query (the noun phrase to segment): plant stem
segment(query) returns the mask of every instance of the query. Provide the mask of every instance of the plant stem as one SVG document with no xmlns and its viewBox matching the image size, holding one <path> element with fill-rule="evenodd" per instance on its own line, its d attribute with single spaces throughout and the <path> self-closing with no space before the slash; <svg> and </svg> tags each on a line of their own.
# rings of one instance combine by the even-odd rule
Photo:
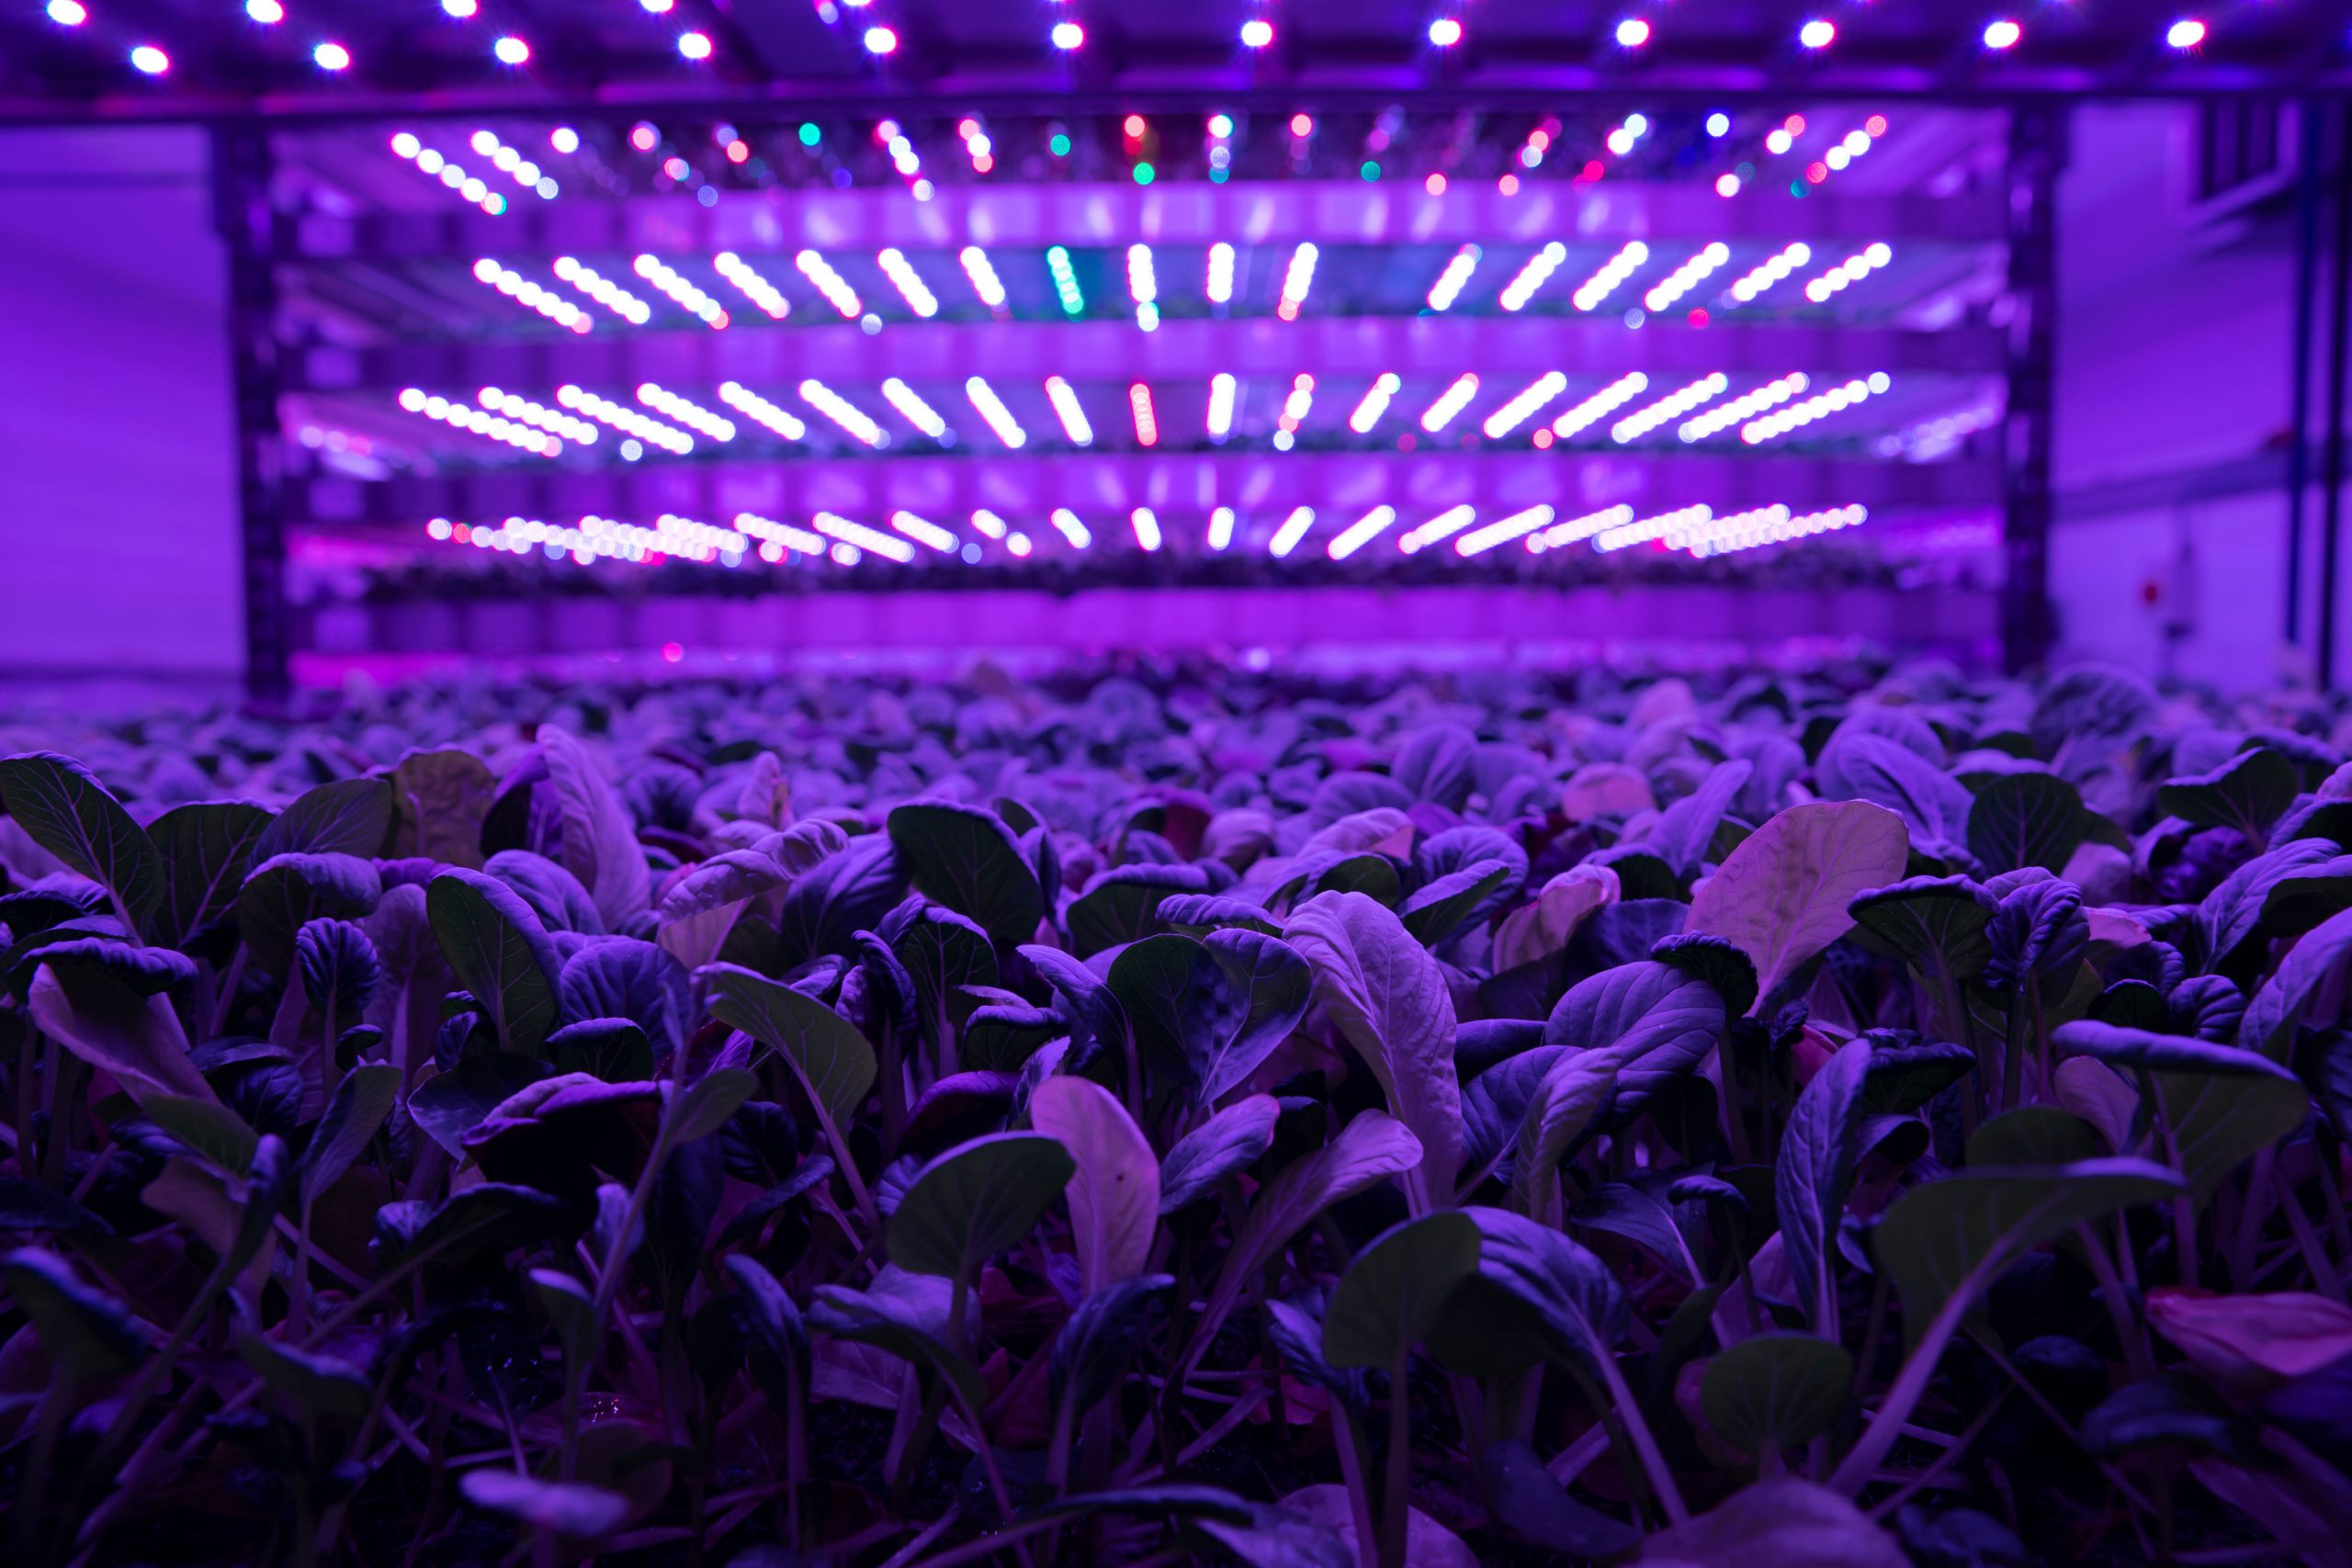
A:
<svg viewBox="0 0 2352 1568">
<path fill-rule="evenodd" d="M 1390 1369 L 1388 1402 L 1389 1428 L 1378 1551 L 1380 1568 L 1404 1568 L 1408 1531 L 1409 1483 L 1411 1464 L 1409 1394 L 1408 1382 L 1409 1348 L 1401 1348 Z"/>
</svg>

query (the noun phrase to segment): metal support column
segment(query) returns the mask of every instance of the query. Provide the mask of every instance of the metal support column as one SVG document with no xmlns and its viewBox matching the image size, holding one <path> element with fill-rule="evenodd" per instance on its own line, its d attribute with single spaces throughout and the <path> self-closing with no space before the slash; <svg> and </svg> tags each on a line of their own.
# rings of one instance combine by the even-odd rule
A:
<svg viewBox="0 0 2352 1568">
<path fill-rule="evenodd" d="M 2326 398 L 2322 460 L 2323 507 L 2315 668 L 2315 682 L 2322 692 L 2335 688 L 2342 516 L 2346 472 L 2346 416 L 2347 378 L 2352 372 L 2352 111 L 2341 116 L 2333 246 Z"/>
<path fill-rule="evenodd" d="M 2308 97 L 2296 105 L 2298 152 L 2297 248 L 2293 335 L 2291 345 L 2290 443 L 2288 454 L 2288 525 L 2285 555 L 2284 641 L 2291 647 L 2301 646 L 2302 625 L 2304 523 L 2309 479 L 2310 391 L 2312 341 L 2316 334 L 2315 294 L 2319 245 L 2323 101 Z"/>
<path fill-rule="evenodd" d="M 2052 402 L 2056 296 L 2056 183 L 2066 160 L 2068 123 L 2063 106 L 2025 104 L 2011 110 L 2008 135 L 2009 197 L 2007 215 L 2009 317 L 2006 407 L 2001 622 L 2004 664 L 2012 673 L 2029 670 L 2045 659 L 2052 639 L 2052 619 L 2048 595 L 2048 540 L 2051 524 Z"/>
<path fill-rule="evenodd" d="M 222 123 L 212 134 L 215 221 L 228 250 L 229 330 L 234 389 L 242 547 L 246 684 L 249 700 L 265 706 L 281 704 L 290 693 L 288 621 L 286 593 L 283 456 L 278 404 L 277 285 L 272 254 L 272 154 L 268 132 L 259 121 Z"/>
</svg>

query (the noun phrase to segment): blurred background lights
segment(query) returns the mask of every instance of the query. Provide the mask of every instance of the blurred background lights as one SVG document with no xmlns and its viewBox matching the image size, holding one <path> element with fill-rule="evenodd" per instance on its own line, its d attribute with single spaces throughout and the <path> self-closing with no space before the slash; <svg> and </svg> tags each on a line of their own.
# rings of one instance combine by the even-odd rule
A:
<svg viewBox="0 0 2352 1568">
<path fill-rule="evenodd" d="M 1464 31 L 1461 22 L 1454 17 L 1443 17 L 1432 20 L 1428 28 L 1428 36 L 1430 42 L 1439 48 L 1449 48 L 1459 42 Z"/>
<path fill-rule="evenodd" d="M 284 21 L 285 10 L 279 0 L 246 0 L 245 10 L 250 19 L 264 25 L 275 25 Z"/>
<path fill-rule="evenodd" d="M 712 43 L 707 35 L 698 31 L 689 31 L 680 35 L 677 45 L 680 54 L 690 61 L 702 61 L 709 58 L 713 51 Z"/>
<path fill-rule="evenodd" d="M 867 28 L 863 35 L 863 45 L 868 52 L 878 56 L 891 54 L 898 47 L 899 41 L 897 33 L 889 27 L 877 25 Z"/>
<path fill-rule="evenodd" d="M 1799 30 L 1798 40 L 1806 49 L 1817 50 L 1828 47 L 1835 40 L 1836 29 L 1834 23 L 1825 18 L 1816 17 L 1804 22 Z"/>
<path fill-rule="evenodd" d="M 1709 113 L 1704 127 L 1710 138 L 1721 138 L 1728 134 L 1731 128 L 1730 116 L 1721 111 Z"/>
<path fill-rule="evenodd" d="M 1240 40 L 1245 47 L 1255 49 L 1264 49 L 1272 43 L 1274 30 L 1271 22 L 1263 18 L 1252 18 L 1243 23 L 1240 31 Z"/>
<path fill-rule="evenodd" d="M 499 38 L 493 45 L 492 51 L 496 59 L 508 65 L 521 65 L 530 58 L 530 50 L 526 41 L 518 37 L 510 35 Z"/>
<path fill-rule="evenodd" d="M 649 13 L 658 15 L 667 14 L 673 9 L 675 0 L 639 0 L 642 8 Z"/>
<path fill-rule="evenodd" d="M 1998 18 L 1987 24 L 1983 34 L 1985 48 L 1996 51 L 2005 51 L 2016 45 L 2022 38 L 2022 26 L 2011 18 Z"/>
<path fill-rule="evenodd" d="M 88 20 L 88 12 L 79 0 L 50 0 L 45 11 L 51 21 L 61 26 L 79 27 Z"/>
<path fill-rule="evenodd" d="M 130 62 L 136 70 L 150 75 L 160 75 L 168 71 L 170 62 L 168 57 L 163 50 L 152 45 L 142 44 L 133 48 L 130 53 Z"/>
<path fill-rule="evenodd" d="M 1083 28 L 1075 21 L 1063 20 L 1053 25 L 1049 36 L 1054 47 L 1064 51 L 1074 51 L 1083 46 L 1085 37 Z"/>
<path fill-rule="evenodd" d="M 1614 35 L 1618 45 L 1627 49 L 1636 49 L 1647 44 L 1651 35 L 1651 27 L 1647 21 L 1639 17 L 1627 17 L 1617 23 Z"/>
<path fill-rule="evenodd" d="M 479 13 L 479 0 L 441 0 L 441 7 L 448 16 L 459 19 L 470 19 Z"/>
<path fill-rule="evenodd" d="M 330 72 L 340 72 L 349 67 L 352 58 L 347 49 L 340 43 L 330 40 L 319 43 L 312 51 L 314 62 L 321 69 Z"/>
<path fill-rule="evenodd" d="M 2182 18 L 2172 23 L 2165 35 L 2165 43 L 2177 50 L 2186 51 L 2197 49 L 2207 38 L 2207 27 L 2201 20 L 2194 18 Z"/>
</svg>

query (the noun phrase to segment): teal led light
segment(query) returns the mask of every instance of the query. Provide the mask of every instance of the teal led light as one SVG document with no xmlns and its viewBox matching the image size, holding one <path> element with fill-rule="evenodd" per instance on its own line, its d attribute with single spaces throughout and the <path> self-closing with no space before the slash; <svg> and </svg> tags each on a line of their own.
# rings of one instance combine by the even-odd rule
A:
<svg viewBox="0 0 2352 1568">
<path fill-rule="evenodd" d="M 1053 155 L 1060 157 L 1069 155 L 1072 145 L 1070 138 L 1065 133 L 1056 132 L 1050 139 L 1049 147 Z"/>
<path fill-rule="evenodd" d="M 802 122 L 797 130 L 798 140 L 804 147 L 815 148 L 820 142 L 821 134 L 819 127 L 813 122 Z"/>
<path fill-rule="evenodd" d="M 1140 186 L 1149 186 L 1156 177 L 1156 170 L 1149 162 L 1139 162 L 1134 166 L 1133 176 L 1136 183 Z"/>
<path fill-rule="evenodd" d="M 1069 255 L 1065 247 L 1057 244 L 1047 250 L 1046 258 L 1053 281 L 1061 307 L 1068 315 L 1074 317 L 1081 315 L 1084 310 L 1084 299 L 1076 280 Z"/>
</svg>

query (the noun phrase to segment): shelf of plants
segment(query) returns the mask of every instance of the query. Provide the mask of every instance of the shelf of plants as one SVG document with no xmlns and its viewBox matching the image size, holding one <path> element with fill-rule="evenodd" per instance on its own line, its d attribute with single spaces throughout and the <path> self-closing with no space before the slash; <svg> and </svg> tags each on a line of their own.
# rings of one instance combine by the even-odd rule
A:
<svg viewBox="0 0 2352 1568">
<path fill-rule="evenodd" d="M 526 556 L 555 570 L 511 582 L 516 608 L 556 615 L 560 647 L 609 636 L 610 614 L 544 611 L 545 600 L 858 591 L 1417 585 L 1457 581 L 1611 585 L 1633 625 L 1668 619 L 1679 583 L 1807 582 L 1825 547 L 1871 566 L 1843 574 L 1864 618 L 1900 623 L 1898 591 L 1929 582 L 1995 616 L 2009 396 L 2034 286 L 2013 274 L 2009 116 L 1927 105 L 1483 112 L 1312 103 L 1116 113 L 942 108 L 905 112 L 438 118 L 276 130 L 254 160 L 271 216 L 256 241 L 277 298 L 251 324 L 268 344 L 268 468 L 288 542 L 295 651 L 496 653 L 439 611 L 449 597 L 497 598 L 497 571 Z M 749 632 L 731 652 L 776 651 L 772 637 Z"/>
<path fill-rule="evenodd" d="M 1494 673 L 1338 682 L 1163 658 L 948 684 L 846 678 L 642 685 L 443 683 L 307 700 L 280 720 L 185 709 L 0 723 L 0 1213 L 11 1233 L 0 1411 L 17 1561 L 1137 1562 L 1959 1562 L 2327 1560 L 2338 1512 L 2351 1240 L 2343 1201 L 2352 726 L 2337 698 L 2165 699 L 2123 671 L 1975 682 L 1949 664 L 1793 667 L 1698 680 Z"/>
</svg>

